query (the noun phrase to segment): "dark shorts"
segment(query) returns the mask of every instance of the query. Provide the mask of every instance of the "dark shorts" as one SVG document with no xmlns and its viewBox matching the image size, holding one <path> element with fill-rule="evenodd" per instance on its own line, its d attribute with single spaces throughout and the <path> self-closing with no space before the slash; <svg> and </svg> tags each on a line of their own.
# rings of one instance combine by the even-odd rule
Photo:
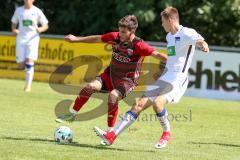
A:
<svg viewBox="0 0 240 160">
<path fill-rule="evenodd" d="M 99 75 L 99 76 L 95 78 L 102 83 L 102 85 L 101 92 L 105 92 L 106 93 L 110 92 L 114 89 L 118 90 L 122 95 L 122 98 L 126 97 L 135 87 L 136 85 L 133 81 L 132 79 L 128 78 L 115 79 L 111 78 L 109 74 L 105 72 Z"/>
</svg>

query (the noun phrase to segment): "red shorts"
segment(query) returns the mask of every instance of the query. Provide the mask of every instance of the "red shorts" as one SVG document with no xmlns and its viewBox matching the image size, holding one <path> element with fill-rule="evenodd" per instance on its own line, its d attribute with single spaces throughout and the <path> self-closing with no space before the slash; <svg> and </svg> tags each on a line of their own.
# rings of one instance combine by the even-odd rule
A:
<svg viewBox="0 0 240 160">
<path fill-rule="evenodd" d="M 104 92 L 109 92 L 113 90 L 114 89 L 118 90 L 122 95 L 122 98 L 126 97 L 135 87 L 137 85 L 129 78 L 125 78 L 117 79 L 111 78 L 109 74 L 105 72 L 101 73 L 96 79 L 100 81 L 102 83 L 102 87 L 101 91 Z"/>
</svg>

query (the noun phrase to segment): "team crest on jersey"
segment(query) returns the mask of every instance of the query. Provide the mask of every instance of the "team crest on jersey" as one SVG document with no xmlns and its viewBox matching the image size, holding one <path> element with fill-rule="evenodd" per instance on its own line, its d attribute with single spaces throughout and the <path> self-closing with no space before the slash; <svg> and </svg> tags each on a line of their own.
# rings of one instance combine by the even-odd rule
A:
<svg viewBox="0 0 240 160">
<path fill-rule="evenodd" d="M 132 45 L 128 42 L 124 42 L 120 43 L 114 43 L 113 46 L 115 52 L 117 52 L 124 53 L 126 56 L 131 57 L 133 54 L 133 50 Z"/>
<path fill-rule="evenodd" d="M 175 43 L 178 41 L 180 41 L 180 37 L 175 37 Z"/>
<path fill-rule="evenodd" d="M 127 49 L 127 54 L 130 56 L 134 55 L 133 54 L 133 49 Z"/>
<path fill-rule="evenodd" d="M 119 47 L 119 44 L 118 44 L 114 42 L 113 43 L 113 47 L 116 51 Z"/>
</svg>

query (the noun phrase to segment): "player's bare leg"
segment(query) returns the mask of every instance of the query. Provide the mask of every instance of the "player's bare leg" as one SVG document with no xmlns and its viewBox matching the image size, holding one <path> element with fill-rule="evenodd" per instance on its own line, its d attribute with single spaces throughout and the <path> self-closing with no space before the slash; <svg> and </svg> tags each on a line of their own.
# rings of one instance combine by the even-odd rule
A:
<svg viewBox="0 0 240 160">
<path fill-rule="evenodd" d="M 108 100 L 108 115 L 107 119 L 108 127 L 108 131 L 112 131 L 112 130 L 115 125 L 118 114 L 118 101 L 122 99 L 122 95 L 121 92 L 116 89 L 114 89 L 109 93 Z"/>
<path fill-rule="evenodd" d="M 34 74 L 34 61 L 32 59 L 28 58 L 25 60 L 25 85 L 24 89 L 26 92 L 30 92 L 31 90 L 32 83 Z"/>
<path fill-rule="evenodd" d="M 170 126 L 169 120 L 167 118 L 168 114 L 166 108 L 164 108 L 164 106 L 167 102 L 165 98 L 162 96 L 158 96 L 153 102 L 153 108 L 156 113 L 156 115 L 162 127 L 163 131 L 162 135 L 159 141 L 156 143 L 155 148 L 157 149 L 161 149 L 166 147 L 171 137 Z"/>
<path fill-rule="evenodd" d="M 19 70 L 23 70 L 25 66 L 25 61 L 21 62 L 18 63 L 18 68 Z"/>
<path fill-rule="evenodd" d="M 118 101 L 122 99 L 122 95 L 120 91 L 116 89 L 112 90 L 109 94 L 108 101 L 108 114 L 107 118 L 108 128 L 106 131 L 100 131 L 101 133 L 101 135 L 106 134 L 106 132 L 110 132 L 113 131 L 116 121 L 118 114 Z M 106 145 L 106 144 L 102 139 L 101 141 L 101 145 Z"/>
<path fill-rule="evenodd" d="M 96 92 L 100 91 L 102 87 L 102 83 L 98 80 L 93 80 L 93 81 L 89 83 L 80 91 L 79 95 L 75 100 L 74 106 L 69 108 L 69 113 L 67 113 L 56 118 L 55 121 L 59 123 L 61 123 L 65 121 L 71 122 L 74 121 L 76 116 L 78 112 L 88 100 L 93 93 Z"/>
<path fill-rule="evenodd" d="M 94 127 L 94 130 L 96 133 L 103 141 L 106 145 L 111 145 L 119 134 L 120 136 L 120 132 L 121 133 L 132 124 L 136 120 L 138 115 L 144 110 L 150 106 L 151 106 L 152 102 L 146 97 L 142 97 L 140 100 L 135 103 L 130 111 L 126 112 L 124 116 L 122 118 L 117 124 L 114 128 L 113 131 L 104 133 L 100 128 L 96 127 Z"/>
</svg>

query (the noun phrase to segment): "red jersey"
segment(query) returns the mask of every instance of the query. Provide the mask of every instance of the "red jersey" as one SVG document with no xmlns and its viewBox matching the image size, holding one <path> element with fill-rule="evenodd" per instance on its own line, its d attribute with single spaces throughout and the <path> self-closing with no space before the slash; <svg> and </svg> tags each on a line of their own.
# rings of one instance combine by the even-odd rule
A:
<svg viewBox="0 0 240 160">
<path fill-rule="evenodd" d="M 105 70 L 105 72 L 110 73 L 110 74 L 113 79 L 118 78 L 116 79 L 128 78 L 132 79 L 135 83 L 140 74 L 142 63 L 144 59 L 145 56 L 149 56 L 155 50 L 147 44 L 141 39 L 137 37 L 134 38 L 132 42 L 121 42 L 119 37 L 119 33 L 117 32 L 111 32 L 101 36 L 101 40 L 104 42 L 112 44 L 112 50 L 113 50 L 110 64 Z"/>
</svg>

